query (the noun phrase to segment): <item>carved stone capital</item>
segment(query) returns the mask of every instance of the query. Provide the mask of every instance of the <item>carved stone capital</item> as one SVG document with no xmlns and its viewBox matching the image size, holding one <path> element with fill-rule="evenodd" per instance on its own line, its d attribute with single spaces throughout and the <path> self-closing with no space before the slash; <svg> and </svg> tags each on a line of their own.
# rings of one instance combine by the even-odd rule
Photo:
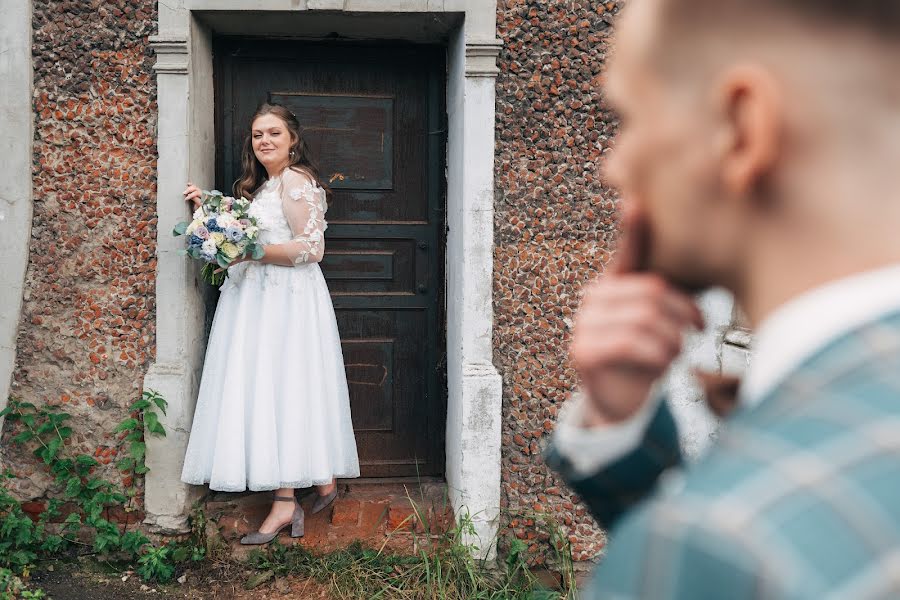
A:
<svg viewBox="0 0 900 600">
<path fill-rule="evenodd" d="M 168 35 L 162 34 L 149 37 L 149 43 L 157 57 L 157 61 L 153 68 L 156 73 L 163 74 L 179 74 L 186 75 L 188 71 L 188 40 L 186 35 Z"/>
<path fill-rule="evenodd" d="M 496 78 L 500 71 L 496 64 L 498 56 L 503 44 L 501 40 L 497 39 L 478 41 L 467 42 L 465 50 L 466 61 L 465 66 L 466 77 L 487 77 Z"/>
</svg>

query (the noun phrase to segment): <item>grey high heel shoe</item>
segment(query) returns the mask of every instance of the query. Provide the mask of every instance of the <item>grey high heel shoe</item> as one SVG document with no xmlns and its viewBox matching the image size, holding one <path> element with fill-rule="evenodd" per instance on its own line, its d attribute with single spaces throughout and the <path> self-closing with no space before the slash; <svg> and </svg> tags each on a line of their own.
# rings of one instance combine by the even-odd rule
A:
<svg viewBox="0 0 900 600">
<path fill-rule="evenodd" d="M 293 538 L 303 537 L 305 524 L 304 512 L 301 506 L 293 497 L 274 496 L 273 501 L 286 501 L 295 502 L 295 507 L 291 522 L 285 524 L 272 533 L 262 533 L 258 531 L 248 534 L 241 538 L 240 544 L 245 545 L 256 545 L 267 544 L 276 538 L 283 530 L 289 526 L 291 527 L 290 536 Z"/>
<path fill-rule="evenodd" d="M 318 495 L 311 509 L 311 514 L 315 514 L 323 510 L 333 502 L 337 495 L 337 485 L 334 490 L 328 494 L 324 496 Z"/>
</svg>

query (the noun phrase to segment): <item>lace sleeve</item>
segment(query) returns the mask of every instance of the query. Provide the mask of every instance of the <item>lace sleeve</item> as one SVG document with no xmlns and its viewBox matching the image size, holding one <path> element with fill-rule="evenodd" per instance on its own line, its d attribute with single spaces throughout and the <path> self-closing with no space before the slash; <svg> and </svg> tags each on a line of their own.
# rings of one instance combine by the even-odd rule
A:
<svg viewBox="0 0 900 600">
<path fill-rule="evenodd" d="M 321 261 L 324 253 L 324 233 L 327 227 L 325 216 L 327 208 L 325 190 L 320 187 L 306 175 L 292 170 L 287 170 L 282 177 L 282 207 L 293 236 L 290 242 L 284 244 L 295 265 Z"/>
</svg>

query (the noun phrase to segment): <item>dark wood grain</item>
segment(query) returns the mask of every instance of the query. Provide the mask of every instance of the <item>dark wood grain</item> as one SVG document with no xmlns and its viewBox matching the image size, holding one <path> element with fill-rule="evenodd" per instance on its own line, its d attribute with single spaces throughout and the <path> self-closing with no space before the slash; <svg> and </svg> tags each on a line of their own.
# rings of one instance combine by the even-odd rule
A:
<svg viewBox="0 0 900 600">
<path fill-rule="evenodd" d="M 324 176 L 331 180 L 334 198 L 327 214 L 326 251 L 322 266 L 335 305 L 351 396 L 351 405 L 363 477 L 439 476 L 443 474 L 446 407 L 444 278 L 445 216 L 445 109 L 444 105 L 445 53 L 444 48 L 405 44 L 339 44 L 221 38 L 215 43 L 217 108 L 217 185 L 227 190 L 240 173 L 240 148 L 254 110 L 263 100 L 286 104 L 298 117 L 306 140 Z"/>
</svg>

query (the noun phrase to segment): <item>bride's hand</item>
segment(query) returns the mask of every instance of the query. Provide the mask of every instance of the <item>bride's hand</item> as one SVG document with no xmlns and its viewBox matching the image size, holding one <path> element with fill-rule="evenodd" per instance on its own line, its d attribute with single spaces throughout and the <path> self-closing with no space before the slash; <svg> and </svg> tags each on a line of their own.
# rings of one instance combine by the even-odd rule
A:
<svg viewBox="0 0 900 600">
<path fill-rule="evenodd" d="M 183 193 L 185 201 L 191 201 L 193 204 L 193 209 L 195 210 L 201 206 L 202 202 L 202 193 L 200 189 L 196 186 L 189 182 L 186 188 Z"/>
<path fill-rule="evenodd" d="M 254 259 L 249 256 L 245 256 L 236 258 L 229 263 L 228 268 L 230 268 L 242 262 L 251 261 Z M 222 272 L 227 269 L 220 267 L 213 272 L 217 274 Z"/>
</svg>

